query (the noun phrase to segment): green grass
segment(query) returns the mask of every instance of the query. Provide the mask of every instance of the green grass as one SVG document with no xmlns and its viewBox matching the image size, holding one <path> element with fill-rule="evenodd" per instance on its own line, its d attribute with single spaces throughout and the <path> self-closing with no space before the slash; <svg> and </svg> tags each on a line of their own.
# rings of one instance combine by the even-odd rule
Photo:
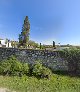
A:
<svg viewBox="0 0 80 92">
<path fill-rule="evenodd" d="M 80 92 L 80 78 L 75 77 L 63 76 L 54 74 L 49 81 L 49 79 L 38 79 L 34 77 L 22 76 L 24 77 L 15 77 L 17 76 L 13 77 L 5 76 L 0 76 L 0 87 L 4 87 L 12 90 L 16 90 L 18 92 Z"/>
</svg>

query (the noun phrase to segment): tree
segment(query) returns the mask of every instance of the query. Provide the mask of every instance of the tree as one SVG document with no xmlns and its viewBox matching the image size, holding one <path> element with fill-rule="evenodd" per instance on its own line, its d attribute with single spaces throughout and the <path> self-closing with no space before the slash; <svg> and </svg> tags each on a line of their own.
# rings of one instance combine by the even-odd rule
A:
<svg viewBox="0 0 80 92">
<path fill-rule="evenodd" d="M 13 47 L 17 47 L 19 43 L 18 41 L 11 41 L 11 46 Z"/>
<path fill-rule="evenodd" d="M 35 48 L 39 47 L 39 44 L 34 41 L 30 40 L 29 40 L 28 44 L 31 46 L 33 46 Z"/>
<path fill-rule="evenodd" d="M 55 47 L 55 42 L 53 40 L 53 47 Z"/>
<path fill-rule="evenodd" d="M 24 23 L 22 27 L 22 31 L 20 35 L 19 33 L 19 41 L 20 45 L 24 46 L 28 45 L 29 37 L 30 28 L 30 24 L 28 18 L 28 17 L 27 15 L 24 21 Z"/>
</svg>

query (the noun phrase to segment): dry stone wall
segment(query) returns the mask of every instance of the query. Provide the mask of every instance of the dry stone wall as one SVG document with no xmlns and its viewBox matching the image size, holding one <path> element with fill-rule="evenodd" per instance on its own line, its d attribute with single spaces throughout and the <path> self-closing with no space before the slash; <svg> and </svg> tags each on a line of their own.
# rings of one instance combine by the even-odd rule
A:
<svg viewBox="0 0 80 92">
<path fill-rule="evenodd" d="M 64 59 L 60 57 L 59 52 L 57 51 L 41 50 L 36 50 L 26 49 L 28 50 L 24 49 L 10 48 L 0 48 L 0 61 L 1 61 L 8 58 L 9 56 L 14 55 L 18 58 L 17 59 L 21 61 L 22 62 L 26 62 L 32 64 L 34 64 L 36 60 L 38 63 L 38 61 L 42 63 L 44 65 L 54 70 L 61 70 L 65 71 L 68 70 L 68 64 L 67 60 Z"/>
</svg>

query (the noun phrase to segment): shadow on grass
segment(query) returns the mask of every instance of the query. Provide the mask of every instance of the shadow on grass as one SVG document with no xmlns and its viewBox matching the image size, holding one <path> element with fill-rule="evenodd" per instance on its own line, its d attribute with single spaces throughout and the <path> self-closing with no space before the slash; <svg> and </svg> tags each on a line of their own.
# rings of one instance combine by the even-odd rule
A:
<svg viewBox="0 0 80 92">
<path fill-rule="evenodd" d="M 64 71 L 56 70 L 58 71 L 53 71 L 54 74 L 66 76 L 75 77 L 80 77 L 80 74 L 76 73 L 77 72 L 68 71 Z"/>
</svg>

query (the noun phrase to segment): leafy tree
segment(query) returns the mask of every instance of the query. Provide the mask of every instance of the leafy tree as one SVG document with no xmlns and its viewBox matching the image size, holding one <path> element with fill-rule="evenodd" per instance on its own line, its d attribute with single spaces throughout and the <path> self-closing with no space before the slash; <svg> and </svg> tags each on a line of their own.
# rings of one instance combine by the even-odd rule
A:
<svg viewBox="0 0 80 92">
<path fill-rule="evenodd" d="M 38 43 L 34 42 L 36 41 L 31 41 L 31 39 L 28 43 L 29 45 L 34 47 L 35 48 L 39 47 Z"/>
<path fill-rule="evenodd" d="M 11 41 L 12 48 L 13 47 L 17 47 L 19 44 L 19 42 L 17 41 Z"/>
</svg>

